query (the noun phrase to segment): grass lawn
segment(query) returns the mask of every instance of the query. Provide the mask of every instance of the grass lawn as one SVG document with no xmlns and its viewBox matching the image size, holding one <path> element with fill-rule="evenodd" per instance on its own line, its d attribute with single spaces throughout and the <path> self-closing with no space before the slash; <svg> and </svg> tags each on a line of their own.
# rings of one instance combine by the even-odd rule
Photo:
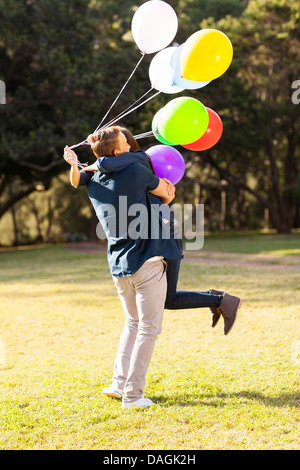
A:
<svg viewBox="0 0 300 470">
<path fill-rule="evenodd" d="M 189 260 L 190 252 L 182 264 L 179 289 L 205 290 L 211 287 L 227 290 L 242 297 L 244 302 L 235 326 L 228 336 L 223 336 L 223 320 L 213 330 L 210 326 L 210 313 L 208 309 L 165 311 L 163 330 L 158 340 L 148 373 L 145 394 L 156 403 L 148 410 L 123 410 L 119 401 L 102 396 L 101 391 L 110 381 L 118 341 L 124 321 L 120 303 L 110 276 L 105 255 L 74 252 L 63 246 L 42 247 L 0 253 L 0 400 L 0 449 L 145 449 L 149 450 L 204 449 L 210 450 L 225 449 L 299 449 L 300 435 L 299 417 L 300 394 L 299 380 L 300 362 L 300 273 L 299 266 L 300 237 L 293 237 L 292 247 L 272 234 L 267 242 L 254 240 L 250 250 L 247 237 L 208 238 L 205 248 L 211 250 L 269 255 L 269 264 L 254 264 L 235 265 L 224 257 L 217 263 Z"/>
<path fill-rule="evenodd" d="M 205 236 L 203 250 L 206 251 L 210 251 L 217 250 L 223 252 L 230 252 L 250 254 L 272 256 L 277 260 L 277 258 L 291 255 L 296 256 L 300 256 L 300 232 L 296 232 L 289 235 L 258 232 L 238 232 L 234 233 L 227 233 Z M 202 254 L 202 250 L 197 253 Z"/>
</svg>

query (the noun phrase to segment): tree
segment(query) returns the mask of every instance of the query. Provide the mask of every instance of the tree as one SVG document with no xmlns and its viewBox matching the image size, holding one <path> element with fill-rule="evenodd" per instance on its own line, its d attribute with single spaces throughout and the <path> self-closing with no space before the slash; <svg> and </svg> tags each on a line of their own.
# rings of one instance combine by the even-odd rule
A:
<svg viewBox="0 0 300 470">
<path fill-rule="evenodd" d="M 0 47 L 0 61 L 1 77 L 6 84 L 7 94 L 7 104 L 0 107 L 1 117 L 0 129 L 1 139 L 0 162 L 1 185 L 0 190 L 2 194 L 9 181 L 13 182 L 14 194 L 1 204 L 0 216 L 4 214 L 13 204 L 34 191 L 41 182 L 47 190 L 53 177 L 63 170 L 62 150 L 65 142 L 75 136 L 87 124 L 82 120 L 71 120 L 82 106 L 82 101 L 78 99 L 83 88 L 87 94 L 91 92 L 91 81 L 88 75 L 82 72 L 86 68 L 92 47 L 92 38 L 91 33 L 82 34 L 83 29 L 91 30 L 91 26 L 87 27 L 89 23 L 84 13 L 87 7 L 87 1 L 53 2 L 46 0 L 42 2 L 13 1 L 8 5 L 1 0 L 0 5 L 1 30 Z M 78 55 L 78 50 L 82 50 L 82 54 Z"/>
<path fill-rule="evenodd" d="M 31 0 L 12 0 L 8 6 L 0 0 L 0 80 L 5 81 L 7 92 L 6 105 L 0 105 L 0 217 L 20 201 L 40 188 L 49 189 L 57 175 L 68 170 L 62 156 L 64 145 L 81 141 L 94 130 L 127 79 L 141 55 L 131 36 L 131 20 L 135 11 L 144 1 L 125 0 L 121 4 L 115 0 L 44 0 L 36 3 Z M 193 96 L 220 114 L 224 127 L 222 139 L 214 148 L 204 152 L 190 152 L 183 148 L 179 149 L 189 165 L 193 164 L 194 169 L 184 176 L 183 183 L 188 183 L 193 178 L 210 176 L 212 184 L 205 187 L 206 198 L 217 208 L 221 199 L 214 197 L 222 179 L 227 181 L 227 210 L 231 226 L 236 227 L 255 222 L 247 220 L 248 213 L 245 209 L 250 196 L 258 208 L 251 211 L 252 217 L 257 218 L 257 210 L 268 211 L 273 224 L 279 232 L 289 232 L 292 226 L 298 226 L 300 214 L 299 151 L 299 113 L 297 105 L 291 101 L 292 83 L 300 79 L 299 14 L 296 6 L 284 0 L 211 0 L 170 0 L 179 18 L 179 27 L 175 42 L 182 43 L 193 33 L 203 27 L 214 27 L 228 34 L 233 44 L 234 56 L 231 66 L 225 74 L 200 90 L 183 92 L 189 96 Z M 147 70 L 153 56 L 147 54 L 107 118 L 111 119 L 136 100 L 151 87 Z M 120 122 L 138 134 L 150 130 L 153 115 L 173 97 L 163 93 Z M 93 161 L 94 157 L 87 147 L 78 147 L 80 161 Z M 143 149 L 158 143 L 154 138 L 141 142 Z M 190 184 L 183 193 L 192 200 L 193 190 Z M 237 223 L 233 222 L 239 210 L 245 211 Z M 195 191 L 195 197 L 199 199 L 199 184 Z"/>
<path fill-rule="evenodd" d="M 42 184 L 46 191 L 51 185 L 52 179 L 68 168 L 62 157 L 64 145 L 81 141 L 96 128 L 99 121 L 128 75 L 133 62 L 139 57 L 138 51 L 131 46 L 131 54 L 123 51 L 129 48 L 129 43 L 121 39 L 127 30 L 118 21 L 110 7 L 117 8 L 117 2 L 91 2 L 87 0 L 44 0 L 40 2 L 33 2 L 29 0 L 12 0 L 8 6 L 4 0 L 0 0 L 0 19 L 1 23 L 0 44 L 0 79 L 5 82 L 7 92 L 6 105 L 0 105 L 0 194 L 1 198 L 0 217 L 15 204 L 35 191 Z M 116 112 L 138 93 L 140 88 L 136 83 L 119 101 Z M 81 158 L 93 158 L 91 153 L 84 148 L 77 149 Z M 12 191 L 8 191 L 8 182 L 11 182 Z M 129 18 L 131 12 L 127 11 L 125 17 Z"/>
<path fill-rule="evenodd" d="M 299 202 L 300 183 L 299 178 L 299 134 L 300 118 L 299 109 L 291 101 L 291 85 L 300 75 L 300 16 L 295 5 L 285 0 L 251 0 L 247 8 L 239 19 L 228 17 L 217 22 L 208 19 L 202 23 L 202 27 L 214 27 L 228 34 L 234 46 L 234 59 L 228 72 L 203 90 L 203 102 L 219 113 L 223 119 L 224 129 L 222 140 L 213 148 L 200 154 L 202 160 L 216 169 L 222 179 L 226 179 L 230 185 L 244 190 L 255 198 L 263 207 L 268 209 L 274 226 L 280 233 L 289 233 L 294 222 L 299 223 L 296 219 Z"/>
</svg>

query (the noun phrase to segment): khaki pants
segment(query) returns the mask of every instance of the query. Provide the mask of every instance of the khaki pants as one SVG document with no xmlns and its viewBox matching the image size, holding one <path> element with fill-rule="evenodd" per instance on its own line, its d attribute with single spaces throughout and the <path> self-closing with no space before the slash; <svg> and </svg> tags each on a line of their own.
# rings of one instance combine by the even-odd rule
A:
<svg viewBox="0 0 300 470">
<path fill-rule="evenodd" d="M 166 263 L 161 259 L 148 259 L 137 272 L 128 277 L 113 277 L 122 305 L 125 317 L 125 324 L 119 342 L 119 347 L 114 366 L 113 385 L 123 391 L 123 401 L 128 403 L 135 401 L 142 397 L 145 384 L 145 378 L 152 355 L 157 337 L 161 332 L 167 287 L 166 274 Z"/>
</svg>

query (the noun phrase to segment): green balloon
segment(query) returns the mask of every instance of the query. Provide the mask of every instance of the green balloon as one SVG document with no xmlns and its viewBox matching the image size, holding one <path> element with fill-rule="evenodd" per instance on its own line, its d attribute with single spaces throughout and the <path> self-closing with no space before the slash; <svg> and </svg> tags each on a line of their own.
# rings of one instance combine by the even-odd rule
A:
<svg viewBox="0 0 300 470">
<path fill-rule="evenodd" d="M 204 105 L 199 101 L 193 98 L 187 97 L 180 97 L 172 100 L 161 110 L 158 123 L 158 131 L 161 136 L 167 140 L 174 142 L 175 145 L 183 145 L 195 142 L 197 140 L 204 134 L 208 126 L 209 120 L 209 115 Z"/>
<path fill-rule="evenodd" d="M 167 140 L 162 136 L 160 134 L 158 130 L 159 116 L 161 113 L 162 109 L 155 114 L 155 115 L 152 121 L 152 131 L 156 139 L 162 143 L 168 145 L 172 146 L 177 145 L 172 143 Z"/>
</svg>

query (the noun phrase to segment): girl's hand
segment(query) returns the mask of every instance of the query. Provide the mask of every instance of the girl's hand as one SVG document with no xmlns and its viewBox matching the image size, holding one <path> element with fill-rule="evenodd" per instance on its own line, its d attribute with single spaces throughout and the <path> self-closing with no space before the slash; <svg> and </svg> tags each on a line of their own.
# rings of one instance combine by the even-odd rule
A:
<svg viewBox="0 0 300 470">
<path fill-rule="evenodd" d="M 65 161 L 67 161 L 71 166 L 76 167 L 77 167 L 78 162 L 78 158 L 75 152 L 72 150 L 67 146 L 64 149 L 64 157 Z"/>
<path fill-rule="evenodd" d="M 174 196 L 175 195 L 175 191 L 176 189 L 174 185 L 166 178 L 162 178 L 167 184 L 168 185 L 167 190 L 167 191 L 170 196 Z"/>
</svg>

